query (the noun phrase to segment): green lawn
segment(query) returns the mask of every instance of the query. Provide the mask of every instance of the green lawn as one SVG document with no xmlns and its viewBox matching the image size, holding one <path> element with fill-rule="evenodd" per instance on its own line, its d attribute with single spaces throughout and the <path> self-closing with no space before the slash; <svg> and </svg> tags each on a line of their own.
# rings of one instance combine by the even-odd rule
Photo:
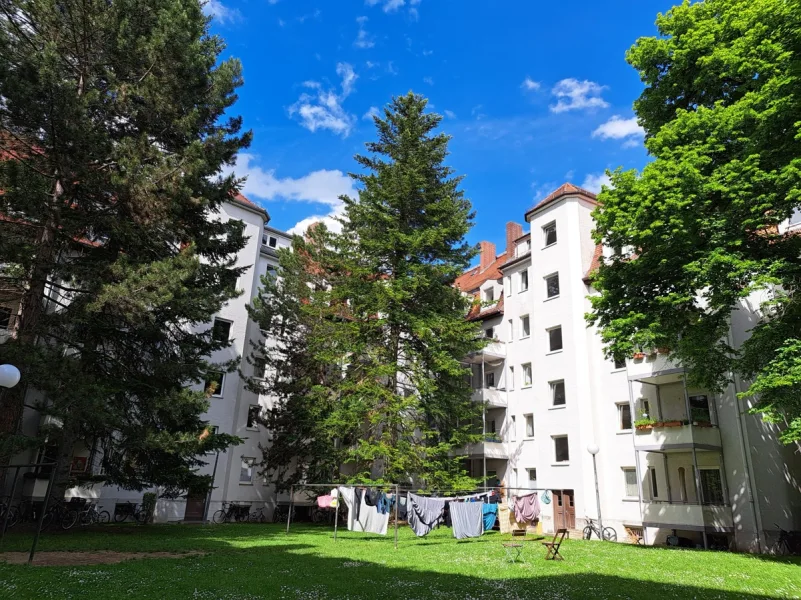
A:
<svg viewBox="0 0 801 600">
<path fill-rule="evenodd" d="M 142 559 L 117 564 L 82 567 L 32 567 L 0 564 L 0 598 L 84 598 L 223 599 L 227 600 L 295 598 L 310 599 L 390 598 L 417 599 L 524 599 L 561 600 L 567 598 L 731 599 L 738 598 L 801 598 L 801 562 L 797 559 L 775 559 L 738 554 L 567 540 L 563 546 L 564 562 L 544 561 L 540 543 L 532 543 L 524 549 L 525 563 L 506 563 L 500 534 L 492 532 L 476 540 L 456 541 L 445 527 L 420 540 L 407 528 L 402 528 L 399 549 L 394 550 L 392 536 L 381 537 L 345 532 L 334 543 L 330 530 L 297 524 L 288 537 L 278 525 L 234 525 L 212 526 L 167 525 L 146 527 L 118 526 L 41 536 L 40 550 L 203 551 L 209 554 L 175 559 Z M 31 537 L 13 532 L 6 537 L 2 551 L 27 550 Z"/>
</svg>

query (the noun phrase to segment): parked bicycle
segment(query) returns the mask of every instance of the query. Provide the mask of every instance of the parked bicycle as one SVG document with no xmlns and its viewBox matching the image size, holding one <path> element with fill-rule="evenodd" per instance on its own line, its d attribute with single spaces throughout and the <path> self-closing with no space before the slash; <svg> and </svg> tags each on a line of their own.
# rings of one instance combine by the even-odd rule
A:
<svg viewBox="0 0 801 600">
<path fill-rule="evenodd" d="M 43 518 L 42 528 L 46 529 L 50 527 L 59 526 L 63 529 L 68 530 L 76 524 L 78 519 L 78 511 L 74 503 L 68 503 L 58 500 L 48 506 Z"/>
<path fill-rule="evenodd" d="M 138 523 L 142 523 L 145 517 L 144 511 L 141 510 L 141 506 L 132 502 L 127 502 L 125 503 L 120 503 L 116 505 L 114 515 L 114 521 L 117 523 L 123 523 L 129 518 Z"/>
<path fill-rule="evenodd" d="M 223 508 L 214 513 L 212 519 L 214 523 L 218 524 L 232 522 L 247 522 L 249 515 L 249 506 L 240 505 L 232 503 L 223 502 Z"/>
<path fill-rule="evenodd" d="M 20 514 L 18 508 L 8 503 L 0 501 L 0 527 L 2 527 L 3 523 L 6 522 L 6 529 L 8 530 L 19 522 L 20 518 Z"/>
<path fill-rule="evenodd" d="M 267 517 L 264 511 L 264 505 L 258 509 L 252 512 L 248 516 L 248 521 L 252 523 L 267 523 Z"/>
<path fill-rule="evenodd" d="M 104 510 L 103 511 L 99 511 L 96 504 L 87 504 L 83 510 L 78 512 L 78 524 L 83 525 L 106 524 L 110 522 L 111 518 L 109 512 Z"/>
<path fill-rule="evenodd" d="M 601 538 L 601 532 L 599 527 L 594 520 L 587 517 L 586 519 L 589 524 L 583 529 L 583 538 L 587 540 L 591 539 L 593 533 L 600 539 L 607 541 L 617 541 L 617 534 L 614 528 L 608 527 L 603 527 L 603 538 Z"/>
<path fill-rule="evenodd" d="M 276 505 L 276 506 L 273 512 L 273 523 L 286 523 L 289 513 L 289 505 Z M 296 515 L 296 510 L 294 507 L 292 510 L 292 520 L 294 520 Z"/>
<path fill-rule="evenodd" d="M 781 528 L 778 524 L 774 523 L 774 525 L 779 531 L 779 536 L 774 548 L 775 554 L 801 554 L 801 531 L 788 531 Z"/>
</svg>

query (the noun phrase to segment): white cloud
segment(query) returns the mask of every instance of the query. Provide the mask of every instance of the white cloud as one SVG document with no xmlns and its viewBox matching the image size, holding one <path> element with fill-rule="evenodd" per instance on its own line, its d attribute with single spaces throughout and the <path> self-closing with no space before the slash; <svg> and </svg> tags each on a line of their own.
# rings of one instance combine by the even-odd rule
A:
<svg viewBox="0 0 801 600">
<path fill-rule="evenodd" d="M 278 3 L 280 1 L 278 0 L 267 0 L 268 4 L 269 4 L 273 5 Z"/>
<path fill-rule="evenodd" d="M 374 117 L 379 115 L 379 110 L 376 106 L 371 106 L 368 110 L 363 116 L 362 119 L 372 121 Z"/>
<path fill-rule="evenodd" d="M 423 82 L 429 85 L 434 85 L 434 81 L 432 77 L 424 77 L 423 80 Z"/>
<path fill-rule="evenodd" d="M 407 0 L 365 0 L 365 5 L 372 7 L 380 4 L 385 13 L 389 13 L 396 12 L 407 4 Z M 408 12 L 409 17 L 413 20 L 418 20 L 419 14 L 417 7 L 421 2 L 423 0 L 408 0 L 409 9 Z"/>
<path fill-rule="evenodd" d="M 607 86 L 602 86 L 594 82 L 586 80 L 582 81 L 573 78 L 569 78 L 558 81 L 551 92 L 559 98 L 557 104 L 550 106 L 550 110 L 555 113 L 559 113 L 571 110 L 575 110 L 597 108 L 604 108 L 610 105 L 601 97 L 601 93 Z"/>
<path fill-rule="evenodd" d="M 361 49 L 366 49 L 374 47 L 375 44 L 373 39 L 365 29 L 364 25 L 369 19 L 365 16 L 361 16 L 356 19 L 359 26 L 357 37 L 353 43 L 354 47 Z"/>
<path fill-rule="evenodd" d="M 315 81 L 307 81 L 302 84 L 309 89 L 315 90 L 316 94 L 303 93 L 295 104 L 289 107 L 288 112 L 290 117 L 298 117 L 302 126 L 310 131 L 314 132 L 320 129 L 326 129 L 347 138 L 357 118 L 342 107 L 342 102 L 352 93 L 354 83 L 358 77 L 349 63 L 338 63 L 336 70 L 337 74 L 341 79 L 341 93 L 337 93 L 335 89 L 324 89 L 320 83 Z"/>
<path fill-rule="evenodd" d="M 203 6 L 203 11 L 206 15 L 218 20 L 221 24 L 235 22 L 241 18 L 241 14 L 237 9 L 233 9 L 226 6 L 218 0 L 208 0 Z"/>
<path fill-rule="evenodd" d="M 600 192 L 603 185 L 604 186 L 611 187 L 611 181 L 609 176 L 603 172 L 598 174 L 588 174 L 585 178 L 581 186 L 583 188 L 596 194 Z"/>
<path fill-rule="evenodd" d="M 447 109 L 443 111 L 445 117 L 451 119 L 456 119 L 457 115 L 452 111 Z"/>
<path fill-rule="evenodd" d="M 344 203 L 339 199 L 343 194 L 355 198 L 358 193 L 353 184 L 353 180 L 346 174 L 339 170 L 331 170 L 323 169 L 311 172 L 299 178 L 277 178 L 274 170 L 267 170 L 257 165 L 258 157 L 248 153 L 239 153 L 235 167 L 226 170 L 235 173 L 239 177 L 247 177 L 242 189 L 246 196 L 267 201 L 279 201 L 322 204 L 328 207 L 328 214 L 317 214 L 304 218 L 289 230 L 290 233 L 303 233 L 313 222 L 324 221 L 332 229 L 338 229 L 342 226 L 334 220 L 339 216 L 344 212 Z"/>
<path fill-rule="evenodd" d="M 396 10 L 405 5 L 405 0 L 385 0 L 383 7 L 384 12 L 392 12 Z"/>
<path fill-rule="evenodd" d="M 637 118 L 624 119 L 619 115 L 614 115 L 606 122 L 602 124 L 592 132 L 592 137 L 599 137 L 603 140 L 611 139 L 624 140 L 623 147 L 633 147 L 639 145 L 645 133 L 643 129 L 637 122 Z"/>
<path fill-rule="evenodd" d="M 535 91 L 541 88 L 541 84 L 533 80 L 529 77 L 526 77 L 521 85 L 524 90 L 531 91 Z"/>
</svg>

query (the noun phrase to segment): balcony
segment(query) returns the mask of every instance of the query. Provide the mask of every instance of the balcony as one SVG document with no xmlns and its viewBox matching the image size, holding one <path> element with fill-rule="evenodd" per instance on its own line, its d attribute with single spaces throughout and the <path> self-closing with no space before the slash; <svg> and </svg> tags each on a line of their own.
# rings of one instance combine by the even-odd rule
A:
<svg viewBox="0 0 801 600">
<path fill-rule="evenodd" d="M 508 459 L 509 455 L 499 435 L 492 433 L 485 434 L 485 441 L 472 444 L 467 446 L 464 453 L 468 456 L 473 457 L 478 457 L 485 456 L 491 459 Z"/>
<path fill-rule="evenodd" d="M 474 389 L 472 396 L 473 401 L 484 404 L 489 407 L 496 408 L 507 408 L 507 401 L 506 392 L 493 387 Z"/>
<path fill-rule="evenodd" d="M 706 426 L 687 424 L 682 421 L 661 421 L 648 426 L 637 426 L 634 439 L 635 449 L 643 451 L 685 451 L 690 448 L 695 447 L 699 449 L 714 450 L 719 450 L 721 446 L 720 430 L 715 426 L 711 425 Z"/>
<path fill-rule="evenodd" d="M 466 362 L 473 364 L 480 364 L 485 361 L 491 363 L 497 361 L 503 361 L 506 357 L 506 347 L 505 343 L 497 339 L 493 339 L 482 349 L 468 356 Z"/>
<path fill-rule="evenodd" d="M 728 532 L 733 531 L 733 515 L 730 507 L 721 505 L 704 505 L 684 503 L 650 502 L 643 502 L 643 525 L 647 527 L 654 527 L 700 531 L 705 530 L 709 532 Z"/>
</svg>

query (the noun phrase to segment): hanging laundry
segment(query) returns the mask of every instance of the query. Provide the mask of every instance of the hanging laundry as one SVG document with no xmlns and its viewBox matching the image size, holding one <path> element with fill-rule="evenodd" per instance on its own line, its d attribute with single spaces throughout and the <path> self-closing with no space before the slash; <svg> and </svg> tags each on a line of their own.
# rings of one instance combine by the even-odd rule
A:
<svg viewBox="0 0 801 600">
<path fill-rule="evenodd" d="M 365 503 L 364 494 L 358 494 L 359 490 L 347 487 L 339 487 L 340 496 L 345 503 L 348 509 L 348 513 L 347 526 L 348 530 L 386 535 L 387 531 L 389 516 L 388 514 L 379 514 L 375 506 L 369 506 Z M 358 506 L 358 515 L 356 510 Z"/>
<path fill-rule="evenodd" d="M 487 531 L 493 528 L 495 524 L 498 512 L 498 504 L 485 503 L 483 506 L 483 523 L 484 531 Z"/>
<path fill-rule="evenodd" d="M 480 537 L 484 531 L 483 524 L 483 503 L 469 501 L 467 502 L 450 502 L 450 512 L 453 525 L 453 533 L 455 538 L 460 539 L 476 537 Z"/>
<path fill-rule="evenodd" d="M 398 496 L 395 500 L 398 504 L 398 519 L 402 521 L 406 521 L 408 517 L 408 500 L 407 496 Z"/>
<path fill-rule="evenodd" d="M 540 505 L 537 492 L 523 496 L 514 496 L 514 511 L 516 523 L 524 524 L 528 524 L 535 520 L 538 520 L 541 512 Z"/>
<path fill-rule="evenodd" d="M 319 508 L 327 508 L 331 507 L 331 504 L 334 498 L 330 495 L 322 495 L 317 497 L 316 501 Z"/>
<path fill-rule="evenodd" d="M 407 506 L 407 518 L 410 526 L 418 537 L 426 536 L 433 528 L 439 524 L 444 517 L 445 506 L 446 500 L 441 498 L 429 498 L 410 493 L 409 492 Z"/>
</svg>

